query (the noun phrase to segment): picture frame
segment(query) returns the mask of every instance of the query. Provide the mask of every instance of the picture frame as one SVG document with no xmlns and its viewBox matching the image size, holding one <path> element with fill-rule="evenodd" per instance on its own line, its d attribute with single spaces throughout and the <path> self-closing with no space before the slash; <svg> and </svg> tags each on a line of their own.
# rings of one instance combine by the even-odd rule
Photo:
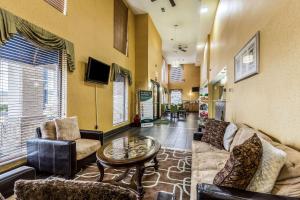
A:
<svg viewBox="0 0 300 200">
<path fill-rule="evenodd" d="M 235 56 L 234 59 L 234 83 L 236 83 L 243 80 L 253 76 L 259 73 L 259 66 L 260 58 L 259 60 L 260 50 L 260 32 L 258 31 L 244 46 Z"/>
</svg>

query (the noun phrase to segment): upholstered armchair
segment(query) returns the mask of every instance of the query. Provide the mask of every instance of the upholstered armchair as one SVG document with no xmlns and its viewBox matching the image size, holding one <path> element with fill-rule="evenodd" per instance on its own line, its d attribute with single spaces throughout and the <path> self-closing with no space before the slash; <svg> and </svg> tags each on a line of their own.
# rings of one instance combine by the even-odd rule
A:
<svg viewBox="0 0 300 200">
<path fill-rule="evenodd" d="M 80 134 L 81 138 L 74 140 L 63 140 L 43 139 L 41 129 L 36 128 L 37 138 L 33 139 L 27 141 L 27 165 L 34 167 L 38 171 L 43 172 L 47 172 L 53 174 L 66 176 L 64 177 L 68 178 L 72 178 L 78 170 L 79 170 L 85 165 L 92 162 L 96 162 L 96 152 L 103 144 L 103 133 L 99 131 L 80 130 Z"/>
</svg>

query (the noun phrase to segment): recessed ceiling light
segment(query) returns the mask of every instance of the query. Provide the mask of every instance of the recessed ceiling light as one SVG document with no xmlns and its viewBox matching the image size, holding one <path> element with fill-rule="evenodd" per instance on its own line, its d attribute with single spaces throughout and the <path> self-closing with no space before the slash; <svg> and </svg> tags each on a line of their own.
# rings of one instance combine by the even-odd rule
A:
<svg viewBox="0 0 300 200">
<path fill-rule="evenodd" d="M 198 44 L 197 47 L 197 49 L 201 49 L 203 46 L 200 44 Z"/>
<path fill-rule="evenodd" d="M 206 7 L 202 7 L 204 8 L 201 8 L 200 12 L 203 13 L 207 13 L 208 12 L 208 8 Z"/>
</svg>

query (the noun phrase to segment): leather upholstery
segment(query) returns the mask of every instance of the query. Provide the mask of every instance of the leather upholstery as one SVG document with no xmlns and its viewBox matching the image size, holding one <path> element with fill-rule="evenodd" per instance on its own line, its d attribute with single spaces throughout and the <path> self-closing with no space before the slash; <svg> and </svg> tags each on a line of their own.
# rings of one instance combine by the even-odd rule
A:
<svg viewBox="0 0 300 200">
<path fill-rule="evenodd" d="M 35 179 L 36 177 L 35 169 L 31 167 L 23 166 L 18 168 L 17 168 L 4 173 L 0 175 L 0 193 L 6 198 L 14 194 L 14 184 L 17 180 L 22 179 L 29 179 L 27 180 Z"/>
<path fill-rule="evenodd" d="M 76 171 L 80 169 L 77 165 L 81 167 L 89 162 L 96 162 L 96 154 L 94 153 L 87 157 L 77 161 L 76 158 L 76 141 L 58 140 L 42 139 L 40 128 L 37 128 L 37 134 L 38 138 L 29 140 L 27 142 L 27 164 L 35 168 L 36 170 L 53 174 L 63 175 L 67 178 L 71 178 L 75 175 Z M 103 144 L 103 133 L 96 131 L 90 131 L 80 130 L 81 138 L 86 139 L 90 139 L 99 140 L 102 146 Z M 87 160 L 88 162 L 84 161 Z"/>
<path fill-rule="evenodd" d="M 197 185 L 197 200 L 208 200 L 206 199 L 215 200 L 240 200 L 242 199 L 253 200 L 295 200 L 300 198 L 289 197 L 269 194 L 263 193 L 259 193 L 241 190 L 226 187 L 216 186 L 215 185 L 202 183 Z"/>
<path fill-rule="evenodd" d="M 194 132 L 193 138 L 194 140 L 201 141 L 202 135 L 203 137 L 203 132 L 196 132 L 195 134 Z"/>
<path fill-rule="evenodd" d="M 158 200 L 175 200 L 175 195 L 172 193 L 162 191 L 158 191 L 160 192 L 157 192 L 155 198 L 153 199 Z"/>
</svg>

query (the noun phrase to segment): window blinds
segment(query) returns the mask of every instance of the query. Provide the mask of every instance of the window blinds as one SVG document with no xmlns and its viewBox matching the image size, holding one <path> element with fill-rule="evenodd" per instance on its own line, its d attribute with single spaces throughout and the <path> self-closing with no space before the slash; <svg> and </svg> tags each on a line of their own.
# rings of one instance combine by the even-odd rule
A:
<svg viewBox="0 0 300 200">
<path fill-rule="evenodd" d="M 177 67 L 171 66 L 170 73 L 170 82 L 183 82 L 184 78 L 184 71 L 183 66 L 179 65 L 181 66 L 175 66 Z"/>
<path fill-rule="evenodd" d="M 124 76 L 118 75 L 117 79 L 113 82 L 113 125 L 116 125 L 124 122 L 128 120 L 128 85 L 126 80 L 127 80 Z"/>
<path fill-rule="evenodd" d="M 65 15 L 66 15 L 67 5 L 67 0 L 43 0 L 45 1 L 52 6 Z"/>
<path fill-rule="evenodd" d="M 57 51 L 50 51 L 39 48 L 19 35 L 14 35 L 10 40 L 0 47 L 0 162 L 6 161 L 15 158 L 24 156 L 26 153 L 26 140 L 35 137 L 35 130 L 41 123 L 53 118 L 60 117 L 65 115 L 65 104 L 67 65 L 65 53 Z"/>
</svg>

